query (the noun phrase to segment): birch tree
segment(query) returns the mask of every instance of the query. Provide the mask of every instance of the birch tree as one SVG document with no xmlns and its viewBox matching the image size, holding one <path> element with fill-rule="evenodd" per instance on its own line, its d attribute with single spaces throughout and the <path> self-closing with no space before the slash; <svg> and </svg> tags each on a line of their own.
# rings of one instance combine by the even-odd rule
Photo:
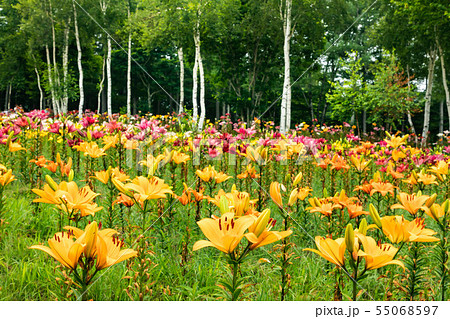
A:
<svg viewBox="0 0 450 319">
<path fill-rule="evenodd" d="M 284 0 L 280 5 L 280 14 L 283 21 L 284 43 L 283 49 L 284 59 L 284 78 L 282 98 L 281 105 L 280 128 L 281 133 L 285 133 L 286 131 L 290 129 L 291 113 L 291 93 L 290 70 L 290 42 L 294 31 L 294 27 L 292 25 L 292 0 Z"/>
<path fill-rule="evenodd" d="M 75 2 L 73 2 L 74 27 L 74 31 L 77 50 L 77 63 L 79 74 L 79 79 L 78 83 L 79 87 L 79 100 L 78 115 L 81 119 L 83 113 L 84 107 L 84 75 L 82 63 L 82 51 L 79 32 L 78 25 L 77 8 Z"/>
</svg>

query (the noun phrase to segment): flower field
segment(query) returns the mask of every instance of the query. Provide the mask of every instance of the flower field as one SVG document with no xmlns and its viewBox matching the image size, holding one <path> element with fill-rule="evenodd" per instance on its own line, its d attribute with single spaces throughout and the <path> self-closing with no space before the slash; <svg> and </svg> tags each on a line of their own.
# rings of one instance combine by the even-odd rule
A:
<svg viewBox="0 0 450 319">
<path fill-rule="evenodd" d="M 55 118 L 45 111 L 16 112 L 1 114 L 0 141 L 0 300 L 7 300 L 304 300 L 449 300 L 448 237 L 450 216 L 448 164 L 450 148 L 446 143 L 423 149 L 416 148 L 414 138 L 400 133 L 390 134 L 374 124 L 372 132 L 362 139 L 351 125 L 329 127 L 301 124 L 286 134 L 281 134 L 270 122 L 234 123 L 227 117 L 206 125 L 202 132 L 196 132 L 188 115 L 128 117 L 118 114 L 112 117 L 87 113 L 80 119 L 72 114 Z"/>
</svg>

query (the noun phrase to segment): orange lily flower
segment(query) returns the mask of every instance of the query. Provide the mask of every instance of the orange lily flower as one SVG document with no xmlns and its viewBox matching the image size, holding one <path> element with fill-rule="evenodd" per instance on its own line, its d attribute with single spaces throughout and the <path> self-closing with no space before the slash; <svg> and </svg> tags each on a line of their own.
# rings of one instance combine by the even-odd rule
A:
<svg viewBox="0 0 450 319">
<path fill-rule="evenodd" d="M 249 215 L 240 217 L 235 220 L 234 217 L 234 213 L 225 213 L 219 219 L 206 218 L 201 220 L 197 223 L 205 236 L 207 237 L 209 241 L 205 240 L 200 240 L 195 243 L 192 250 L 195 251 L 205 247 L 214 247 L 227 254 L 232 254 L 244 236 L 244 233 L 254 222 L 255 217 Z"/>
<path fill-rule="evenodd" d="M 318 249 L 319 250 L 307 248 L 303 249 L 303 251 L 311 251 L 317 254 L 328 261 L 338 266 L 344 266 L 344 261 L 346 246 L 344 238 L 339 238 L 335 240 L 328 238 L 324 238 L 320 236 L 315 236 L 315 242 Z"/>
<path fill-rule="evenodd" d="M 173 152 L 172 161 L 176 164 L 185 163 L 190 160 L 190 156 L 181 152 L 175 151 Z"/>
<path fill-rule="evenodd" d="M 129 191 L 134 191 L 134 198 L 142 204 L 147 200 L 151 199 L 155 199 L 166 198 L 166 194 L 173 194 L 170 186 L 166 184 L 161 178 L 155 177 L 147 178 L 142 176 L 138 176 L 132 180 L 131 183 L 124 185 L 124 188 Z"/>
<path fill-rule="evenodd" d="M 384 234 L 388 237 L 391 243 L 412 242 L 430 242 L 439 241 L 439 239 L 431 236 L 437 233 L 430 229 L 425 229 L 424 222 L 424 218 L 417 218 L 412 221 L 405 220 L 403 216 L 385 216 L 381 218 L 382 230 Z"/>
<path fill-rule="evenodd" d="M 274 226 L 276 221 L 270 217 L 270 209 L 267 209 L 262 212 L 254 222 L 248 229 L 249 233 L 245 234 L 245 236 L 252 244 L 250 247 L 251 250 L 255 249 L 259 247 L 267 245 L 284 238 L 292 234 L 292 230 L 280 231 L 282 232 L 275 231 L 271 231 L 272 227 Z"/>
<path fill-rule="evenodd" d="M 6 171 L 6 168 L 2 165 L 1 169 L 0 170 L 0 184 L 3 188 L 4 187 L 13 181 L 16 180 L 14 175 L 12 175 L 12 170 L 10 169 Z M 4 171 L 3 169 L 4 167 Z"/>
<path fill-rule="evenodd" d="M 280 208 L 284 207 L 283 206 L 281 194 L 280 189 L 280 187 L 283 185 L 279 183 L 275 181 L 276 182 L 272 182 L 270 186 L 270 195 L 275 204 Z M 284 186 L 283 187 L 284 189 Z"/>
<path fill-rule="evenodd" d="M 308 210 L 312 213 L 314 212 L 318 212 L 326 216 L 331 216 L 332 213 L 334 209 L 340 209 L 343 207 L 342 206 L 338 204 L 334 204 L 326 199 L 318 199 L 314 197 L 309 199 L 309 204 L 310 202 L 311 207 L 307 207 L 306 210 Z"/>
<path fill-rule="evenodd" d="M 80 257 L 84 250 L 84 248 L 80 242 L 74 241 L 74 237 L 70 231 L 68 232 L 62 232 L 56 233 L 53 237 L 48 240 L 49 247 L 41 245 L 34 245 L 28 248 L 44 251 L 64 266 L 71 269 L 75 270 L 78 264 Z"/>
<path fill-rule="evenodd" d="M 428 208 L 425 204 L 430 196 L 424 195 L 418 196 L 415 194 L 410 194 L 412 195 L 402 192 L 397 196 L 397 198 L 400 203 L 401 204 L 395 204 L 391 206 L 391 209 L 403 209 L 407 211 L 412 215 L 416 215 L 417 211 L 421 209 L 425 211 L 429 209 Z"/>
<path fill-rule="evenodd" d="M 373 194 L 378 192 L 379 193 L 383 196 L 387 196 L 385 195 L 389 193 L 393 196 L 394 196 L 394 190 L 396 187 L 390 183 L 388 182 L 383 182 L 379 181 L 381 182 L 373 182 L 371 183 L 372 189 L 370 192 L 370 196 L 374 195 Z"/>
<path fill-rule="evenodd" d="M 401 267 L 405 269 L 404 265 L 401 261 L 393 259 L 399 249 L 390 244 L 377 244 L 375 240 L 371 237 L 365 236 L 360 234 L 356 234 L 364 247 L 364 251 L 360 250 L 358 252 L 358 256 L 362 257 L 366 260 L 365 269 L 370 270 L 380 268 L 384 266 L 393 264 Z"/>
<path fill-rule="evenodd" d="M 447 175 L 448 175 L 448 163 L 444 161 L 439 161 L 436 165 L 431 167 L 428 171 L 431 172 L 437 176 L 440 181 L 444 181 L 445 180 Z"/>
</svg>

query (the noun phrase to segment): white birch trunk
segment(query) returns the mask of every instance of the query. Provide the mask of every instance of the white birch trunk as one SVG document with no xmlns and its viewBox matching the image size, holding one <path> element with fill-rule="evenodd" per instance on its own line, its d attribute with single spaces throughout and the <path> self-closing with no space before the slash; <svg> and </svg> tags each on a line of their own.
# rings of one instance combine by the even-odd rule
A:
<svg viewBox="0 0 450 319">
<path fill-rule="evenodd" d="M 440 115 L 439 124 L 439 128 L 440 140 L 442 140 L 443 129 L 444 121 L 444 100 L 441 100 L 440 103 L 439 113 Z"/>
<path fill-rule="evenodd" d="M 442 78 L 445 95 L 446 99 L 446 103 L 449 119 L 449 131 L 450 129 L 450 94 L 447 82 L 446 76 L 445 59 L 443 50 L 439 43 L 437 43 L 439 53 L 439 57 L 441 62 Z"/>
<path fill-rule="evenodd" d="M 57 115 L 62 113 L 60 99 L 60 91 L 59 93 L 60 85 L 59 73 L 58 69 L 56 57 L 56 37 L 54 23 L 53 18 L 54 17 L 50 16 L 52 32 L 52 46 L 53 68 L 53 89 L 55 101 L 57 111 Z M 52 14 L 52 9 L 51 0 L 49 3 L 50 14 Z"/>
<path fill-rule="evenodd" d="M 112 116 L 112 91 L 111 93 L 112 88 L 111 67 L 111 50 L 112 52 L 111 44 L 111 40 L 109 36 L 108 35 L 107 44 L 107 56 L 106 63 L 107 83 L 107 108 L 108 116 Z"/>
<path fill-rule="evenodd" d="M 412 132 L 414 136 L 415 142 L 415 146 L 418 147 L 418 139 L 412 118 L 409 108 L 407 110 L 407 116 L 408 122 L 411 128 Z M 407 69 L 408 87 L 408 94 L 410 90 L 410 78 L 409 65 L 407 65 Z"/>
<path fill-rule="evenodd" d="M 62 59 L 63 63 L 62 68 L 63 66 L 63 89 L 62 108 L 62 112 L 67 114 L 68 110 L 68 99 L 69 101 L 68 94 L 68 67 L 69 45 L 69 26 L 71 22 L 71 18 L 69 16 L 68 22 L 64 30 L 64 43 Z"/>
<path fill-rule="evenodd" d="M 49 83 L 51 96 L 52 102 L 52 106 L 54 114 L 59 114 L 59 111 L 57 106 L 55 94 L 54 89 L 53 76 L 51 68 L 50 52 L 49 51 L 48 45 L 45 45 L 46 50 L 47 66 Z"/>
<path fill-rule="evenodd" d="M 128 45 L 128 49 L 127 70 L 127 116 L 130 117 L 131 115 L 131 49 L 132 41 L 131 36 L 132 38 L 131 27 L 130 8 L 128 5 L 128 18 L 129 24 Z"/>
<path fill-rule="evenodd" d="M 429 126 L 430 116 L 431 102 L 434 71 L 436 59 L 436 49 L 432 48 L 429 53 L 428 72 L 427 85 L 425 97 L 424 120 L 422 135 L 422 140 L 421 145 L 423 148 L 426 144 L 426 141 L 428 137 Z"/>
<path fill-rule="evenodd" d="M 84 76 L 82 64 L 82 52 L 80 40 L 78 27 L 77 16 L 76 6 L 74 2 L 73 1 L 74 19 L 74 27 L 75 35 L 77 50 L 77 62 L 79 74 L 79 103 L 78 114 L 79 118 L 81 118 L 83 113 L 84 107 Z"/>
<path fill-rule="evenodd" d="M 40 101 L 39 106 L 41 111 L 43 108 L 43 101 L 44 97 L 43 92 L 41 85 L 39 72 L 36 66 L 35 68 L 35 72 L 37 77 L 37 81 L 38 87 L 40 94 Z"/>
<path fill-rule="evenodd" d="M 98 99 L 97 114 L 100 114 L 101 108 L 101 96 L 104 88 L 105 72 L 105 66 L 106 60 L 104 56 L 102 66 L 102 77 L 100 82 L 99 85 Z"/>
<path fill-rule="evenodd" d="M 179 107 L 178 114 L 180 114 L 184 112 L 184 65 L 184 58 L 183 49 L 184 48 L 180 47 L 178 49 L 178 55 L 180 67 L 180 94 Z"/>
<path fill-rule="evenodd" d="M 195 61 L 193 69 L 193 90 L 192 94 L 193 112 L 193 117 L 194 123 L 197 123 L 198 117 L 198 103 L 197 99 L 198 89 L 198 69 L 199 65 L 198 60 L 199 48 L 198 48 L 200 40 L 199 37 L 197 30 L 194 30 L 195 55 Z M 198 34 L 198 39 L 197 37 Z"/>
<path fill-rule="evenodd" d="M 10 100 L 12 88 L 12 84 L 10 82 L 6 88 L 5 103 L 5 108 L 4 106 L 5 111 L 8 110 L 10 110 Z"/>
<path fill-rule="evenodd" d="M 292 0 L 285 0 L 285 7 L 283 17 L 284 43 L 283 52 L 284 50 L 284 79 L 282 99 L 281 105 L 280 128 L 281 133 L 286 133 L 286 131 L 290 129 L 291 107 L 291 95 L 290 72 L 290 40 L 292 36 L 291 18 Z"/>
<path fill-rule="evenodd" d="M 198 63 L 199 67 L 200 83 L 200 109 L 201 109 L 199 122 L 198 127 L 199 131 L 203 129 L 206 114 L 205 97 L 205 84 L 204 71 L 201 54 L 200 49 L 200 44 L 199 42 L 198 51 Z"/>
</svg>

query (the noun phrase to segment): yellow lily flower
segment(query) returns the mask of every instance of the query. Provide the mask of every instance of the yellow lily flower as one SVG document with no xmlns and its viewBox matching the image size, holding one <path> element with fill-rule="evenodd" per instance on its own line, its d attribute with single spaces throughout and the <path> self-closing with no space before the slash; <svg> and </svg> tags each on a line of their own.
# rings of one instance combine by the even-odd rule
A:
<svg viewBox="0 0 450 319">
<path fill-rule="evenodd" d="M 437 176 L 440 181 L 444 181 L 445 180 L 447 175 L 448 175 L 448 163 L 444 161 L 440 160 L 436 165 L 431 167 L 428 171 L 431 172 Z"/>
<path fill-rule="evenodd" d="M 277 182 L 272 182 L 270 186 L 270 195 L 275 204 L 280 208 L 284 207 L 283 206 L 283 204 L 280 190 L 281 184 Z"/>
<path fill-rule="evenodd" d="M 124 186 L 126 190 L 131 191 L 135 191 L 134 196 L 142 205 L 144 201 L 151 199 L 155 199 L 166 198 L 166 194 L 173 194 L 170 186 L 166 184 L 161 178 L 155 177 L 147 178 L 142 176 L 138 176 L 133 179 L 131 183 L 129 183 Z"/>
<path fill-rule="evenodd" d="M 346 249 L 345 238 L 339 238 L 334 240 L 330 238 L 324 238 L 320 236 L 315 236 L 315 242 L 318 249 L 319 250 L 307 248 L 303 249 L 303 251 L 311 251 L 319 255 L 328 261 L 338 266 L 344 266 L 344 257 Z"/>
<path fill-rule="evenodd" d="M 437 233 L 430 229 L 425 229 L 424 223 L 424 219 L 418 218 L 412 221 L 405 220 L 403 216 L 386 216 L 381 218 L 382 232 L 390 239 L 391 243 L 412 242 L 430 242 L 439 241 L 439 239 L 431 236 Z"/>
<path fill-rule="evenodd" d="M 379 181 L 381 182 L 373 182 L 369 185 L 373 186 L 370 192 L 370 196 L 374 196 L 372 195 L 378 192 L 383 196 L 387 196 L 385 195 L 389 193 L 393 196 L 394 196 L 394 190 L 396 187 L 390 183 L 388 182 L 383 182 Z"/>
<path fill-rule="evenodd" d="M 418 173 L 417 172 L 417 177 L 418 177 L 417 181 L 425 185 L 428 185 L 433 184 L 438 185 L 438 183 L 436 180 L 437 177 L 433 175 L 429 174 L 426 174 L 422 172 Z"/>
<path fill-rule="evenodd" d="M 28 248 L 44 251 L 64 266 L 73 270 L 77 267 L 80 257 L 84 250 L 84 247 L 78 242 L 74 240 L 74 236 L 69 232 L 59 232 L 52 237 L 48 241 L 49 247 L 41 245 L 34 245 Z"/>
<path fill-rule="evenodd" d="M 110 170 L 105 170 L 107 171 L 101 171 L 95 172 L 95 178 L 101 182 L 101 183 L 106 184 L 107 184 L 110 176 Z"/>
<path fill-rule="evenodd" d="M 195 251 L 205 247 L 214 247 L 227 254 L 232 254 L 244 236 L 244 232 L 254 223 L 254 217 L 249 215 L 240 217 L 235 220 L 234 217 L 234 213 L 225 213 L 219 219 L 206 218 L 201 220 L 197 223 L 205 236 L 210 240 L 200 240 L 195 243 L 192 250 Z"/>
<path fill-rule="evenodd" d="M 371 160 L 365 160 L 364 156 L 360 156 L 359 158 L 356 156 L 354 155 L 350 157 L 350 161 L 358 172 L 360 172 L 360 173 L 367 169 L 369 164 L 371 163 Z"/>
<path fill-rule="evenodd" d="M 222 172 L 215 172 L 214 177 L 214 179 L 216 183 L 217 184 L 221 183 L 234 177 L 231 176 L 228 176 L 228 175 Z"/>
<path fill-rule="evenodd" d="M 299 200 L 303 201 L 307 196 L 309 196 L 312 191 L 312 189 L 308 187 L 303 187 L 305 188 L 300 188 L 299 187 L 297 196 Z"/>
<path fill-rule="evenodd" d="M 292 230 L 280 231 L 270 231 L 275 224 L 276 220 L 270 218 L 270 209 L 265 209 L 248 229 L 249 233 L 245 234 L 245 236 L 252 244 L 250 247 L 251 251 L 259 247 L 267 245 L 282 239 L 292 234 Z"/>
<path fill-rule="evenodd" d="M 184 153 L 176 151 L 173 152 L 172 161 L 176 164 L 185 163 L 190 160 L 190 156 Z"/>
<path fill-rule="evenodd" d="M 446 215 L 449 214 L 449 210 L 450 204 L 448 198 L 445 202 L 440 205 L 436 203 L 435 203 L 427 210 L 424 212 L 436 221 L 439 222 L 440 219 Z"/>
<path fill-rule="evenodd" d="M 117 143 L 119 142 L 119 138 L 117 134 L 116 135 L 110 136 L 103 136 L 103 141 L 104 145 L 103 148 L 105 151 L 112 147 L 115 148 Z"/>
<path fill-rule="evenodd" d="M 14 152 L 18 151 L 23 150 L 27 151 L 24 147 L 23 148 L 19 142 L 10 142 L 8 147 L 10 152 Z"/>
<path fill-rule="evenodd" d="M 364 251 L 360 250 L 358 252 L 358 256 L 363 257 L 366 262 L 365 266 L 366 270 L 370 270 L 380 268 L 384 266 L 393 264 L 397 265 L 401 267 L 405 270 L 405 266 L 401 261 L 393 259 L 399 249 L 390 244 L 377 244 L 375 240 L 371 237 L 365 236 L 361 234 L 356 234 L 364 247 Z"/>
<path fill-rule="evenodd" d="M 74 227 L 66 226 L 65 228 L 72 232 L 77 239 L 77 240 L 84 248 L 84 256 L 89 259 L 94 259 L 96 256 L 96 269 L 99 270 L 107 268 L 124 260 L 137 256 L 137 252 L 132 249 L 121 249 L 124 245 L 122 241 L 115 237 L 117 235 L 117 231 L 110 229 L 105 229 L 99 230 L 96 222 L 90 223 L 92 224 L 87 225 L 84 231 Z"/>
<path fill-rule="evenodd" d="M 402 137 L 395 136 L 391 136 L 387 131 L 386 134 L 389 138 L 390 139 L 386 139 L 383 141 L 386 141 L 387 145 L 393 148 L 397 148 L 400 146 L 405 144 L 409 136 L 410 135 L 406 135 Z"/>
<path fill-rule="evenodd" d="M 103 148 L 99 148 L 96 142 L 83 142 L 78 145 L 73 146 L 73 148 L 77 149 L 79 151 L 84 153 L 84 156 L 89 156 L 93 158 L 98 158 L 106 155 Z"/>
<path fill-rule="evenodd" d="M 97 203 L 91 203 L 94 198 L 101 195 L 92 191 L 88 185 L 80 189 L 75 182 L 67 182 L 63 181 L 59 185 L 55 183 L 56 188 L 54 189 L 48 184 L 44 185 L 44 190 L 36 189 L 31 190 L 40 197 L 32 201 L 58 205 L 59 208 L 69 214 L 69 216 L 79 212 L 82 217 L 88 215 L 93 215 L 98 211 L 102 209 L 102 207 L 97 207 Z"/>
<path fill-rule="evenodd" d="M 429 196 L 425 195 L 418 196 L 415 194 L 410 194 L 412 195 L 402 192 L 397 196 L 398 201 L 399 200 L 400 204 L 395 204 L 391 206 L 391 209 L 403 209 L 407 211 L 412 215 L 416 215 L 417 211 L 421 209 L 425 211 L 429 208 L 424 204 L 428 201 Z"/>
<path fill-rule="evenodd" d="M 5 167 L 5 170 L 0 170 L 0 185 L 4 187 L 5 186 L 12 182 L 12 181 L 16 180 L 14 175 L 12 175 L 12 171 L 10 168 L 7 172 Z"/>
<path fill-rule="evenodd" d="M 214 168 L 210 166 L 209 166 L 207 167 L 206 167 L 202 170 L 198 170 L 197 169 L 196 174 L 199 178 L 205 182 L 209 182 L 215 176 L 216 172 Z"/>
<path fill-rule="evenodd" d="M 124 182 L 128 180 L 129 179 L 129 175 L 128 175 L 123 172 L 117 167 L 111 170 L 111 174 L 113 177 L 121 182 Z"/>
</svg>

